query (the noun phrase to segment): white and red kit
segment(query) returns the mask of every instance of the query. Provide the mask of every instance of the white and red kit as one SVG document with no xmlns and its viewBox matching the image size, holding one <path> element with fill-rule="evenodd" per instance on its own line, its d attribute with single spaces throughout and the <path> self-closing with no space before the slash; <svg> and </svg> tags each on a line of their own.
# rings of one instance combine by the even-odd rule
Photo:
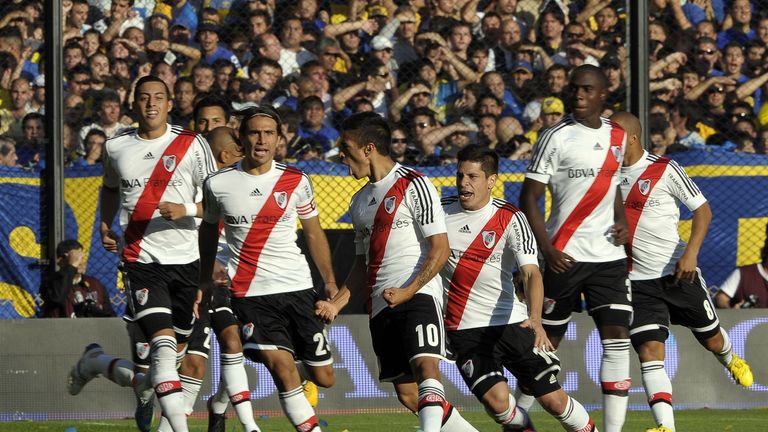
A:
<svg viewBox="0 0 768 432">
<path fill-rule="evenodd" d="M 672 274 L 678 261 L 684 252 L 686 245 L 680 238 L 678 232 L 678 225 L 680 217 L 679 207 L 682 202 L 689 210 L 694 211 L 707 201 L 697 186 L 678 163 L 668 158 L 646 153 L 633 165 L 621 168 L 621 188 L 630 235 L 630 241 L 627 246 L 630 256 L 630 280 L 640 280 L 655 279 Z"/>
<path fill-rule="evenodd" d="M 425 175 L 396 163 L 392 170 L 381 181 L 368 183 L 353 196 L 350 206 L 350 213 L 355 231 L 356 255 L 365 255 L 367 267 L 367 285 L 372 317 L 388 306 L 381 296 L 385 288 L 404 288 L 415 278 L 429 251 L 427 237 L 446 232 L 443 210 L 436 189 Z M 419 293 L 431 295 L 442 305 L 443 290 L 439 274 L 420 289 Z"/>
<path fill-rule="evenodd" d="M 546 222 L 546 230 L 555 248 L 582 262 L 608 262 L 626 258 L 623 246 L 614 244 L 611 232 L 614 223 L 614 203 L 619 183 L 619 172 L 626 146 L 626 133 L 617 123 L 603 118 L 600 129 L 592 129 L 576 121 L 571 114 L 541 134 L 535 146 L 531 161 L 525 177 L 548 185 L 552 198 L 551 214 Z"/>
<path fill-rule="evenodd" d="M 228 265 L 232 296 L 236 298 L 259 296 L 305 290 L 313 287 L 309 266 L 297 243 L 296 218 L 307 219 L 318 216 L 312 185 L 309 177 L 300 170 L 273 161 L 269 171 L 260 175 L 252 175 L 242 170 L 242 162 L 213 174 L 207 179 L 203 188 L 204 220 L 209 223 L 218 225 L 220 219 L 224 220 L 224 231 L 230 254 Z"/>
<path fill-rule="evenodd" d="M 463 210 L 456 196 L 442 200 L 451 252 L 449 259 L 441 273 L 448 296 L 445 317 L 446 330 L 463 330 L 473 328 L 505 325 L 521 322 L 528 318 L 527 306 L 518 300 L 513 282 L 513 269 L 526 265 L 538 265 L 536 240 L 524 214 L 510 203 L 499 199 L 491 199 L 487 205 L 477 210 Z"/>
<path fill-rule="evenodd" d="M 166 133 L 156 139 L 146 140 L 139 137 L 136 129 L 132 129 L 107 141 L 104 150 L 104 187 L 119 188 L 120 200 L 120 221 L 124 234 L 123 259 L 128 262 L 171 264 L 186 264 L 199 259 L 197 244 L 197 228 L 194 217 L 188 216 L 171 222 L 159 215 L 158 204 L 165 201 L 180 204 L 194 203 L 205 178 L 217 169 L 208 143 L 201 135 L 175 126 L 167 125 Z"/>
</svg>

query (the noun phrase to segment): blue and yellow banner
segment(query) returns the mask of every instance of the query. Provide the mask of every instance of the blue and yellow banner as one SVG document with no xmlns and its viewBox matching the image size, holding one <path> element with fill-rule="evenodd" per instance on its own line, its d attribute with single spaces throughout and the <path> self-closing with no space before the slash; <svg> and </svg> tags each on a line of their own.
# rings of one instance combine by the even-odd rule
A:
<svg viewBox="0 0 768 432">
<path fill-rule="evenodd" d="M 725 153 L 689 152 L 675 156 L 702 190 L 712 206 L 714 217 L 699 258 L 699 265 L 708 283 L 721 283 L 736 266 L 757 262 L 766 237 L 766 224 L 768 220 L 768 156 Z M 0 167 L 0 256 L 0 319 L 32 317 L 36 315 L 41 283 L 41 199 L 40 175 L 18 169 Z M 101 184 L 101 166 L 84 167 L 65 170 L 65 238 L 77 238 L 86 247 L 87 259 L 86 272 L 102 281 L 114 297 L 122 286 L 117 267 L 117 256 L 102 249 L 98 232 L 98 197 Z M 301 162 L 296 165 L 309 174 L 313 182 L 322 224 L 327 229 L 351 229 L 348 208 L 351 197 L 365 182 L 350 177 L 346 166 L 324 162 Z M 499 180 L 493 194 L 517 204 L 526 165 L 523 161 L 502 161 Z M 455 166 L 420 168 L 429 177 L 442 195 L 455 194 Z M 690 212 L 682 210 L 681 236 L 686 239 L 690 231 Z M 119 314 L 124 305 L 114 305 Z"/>
</svg>

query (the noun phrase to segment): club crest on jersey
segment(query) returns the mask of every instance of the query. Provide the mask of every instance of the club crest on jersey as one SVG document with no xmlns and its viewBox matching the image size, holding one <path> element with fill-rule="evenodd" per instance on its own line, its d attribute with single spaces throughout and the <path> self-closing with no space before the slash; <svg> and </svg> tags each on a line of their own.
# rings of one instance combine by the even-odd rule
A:
<svg viewBox="0 0 768 432">
<path fill-rule="evenodd" d="M 471 359 L 465 362 L 461 367 L 461 369 L 465 376 L 470 377 L 472 377 L 474 371 L 474 367 L 473 362 Z"/>
<path fill-rule="evenodd" d="M 137 343 L 136 344 L 136 355 L 137 355 L 139 359 L 147 359 L 149 355 L 150 350 L 150 346 L 149 343 L 145 343 L 139 342 Z"/>
<path fill-rule="evenodd" d="M 281 209 L 285 209 L 287 204 L 288 198 L 288 194 L 284 191 L 280 191 L 282 192 L 277 192 L 273 193 L 273 196 L 277 204 Z"/>
<path fill-rule="evenodd" d="M 247 340 L 251 338 L 253 334 L 254 330 L 254 326 L 253 323 L 249 323 L 245 325 L 244 325 L 242 330 L 243 336 L 244 339 Z"/>
<path fill-rule="evenodd" d="M 638 183 L 638 187 L 639 191 L 643 196 L 648 195 L 650 188 L 651 180 L 649 179 L 645 179 L 647 180 L 639 180 Z"/>
<path fill-rule="evenodd" d="M 483 230 L 482 235 L 483 242 L 486 248 L 491 249 L 495 245 L 496 241 L 496 232 L 492 231 L 484 231 Z"/>
<path fill-rule="evenodd" d="M 143 306 L 147 303 L 149 295 L 147 287 L 139 290 L 138 289 L 135 293 L 136 300 L 138 304 Z"/>
<path fill-rule="evenodd" d="M 383 204 L 384 204 L 384 209 L 388 214 L 392 214 L 395 209 L 396 202 L 396 198 L 395 196 L 385 197 Z"/>
<path fill-rule="evenodd" d="M 162 157 L 163 163 L 163 165 L 166 170 L 166 171 L 171 172 L 176 168 L 176 156 L 174 155 L 170 155 L 168 156 L 164 156 Z"/>
<path fill-rule="evenodd" d="M 556 300 L 545 297 L 544 296 L 543 306 L 543 310 L 544 314 L 549 314 L 553 311 L 556 304 Z"/>
<path fill-rule="evenodd" d="M 621 160 L 621 147 L 619 146 L 611 146 L 611 151 L 613 155 L 617 162 Z"/>
</svg>

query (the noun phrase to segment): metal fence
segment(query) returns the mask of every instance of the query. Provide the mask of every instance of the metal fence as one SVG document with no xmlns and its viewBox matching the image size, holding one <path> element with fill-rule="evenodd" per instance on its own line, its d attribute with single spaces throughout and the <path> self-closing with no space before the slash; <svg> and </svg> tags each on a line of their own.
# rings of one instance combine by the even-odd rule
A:
<svg viewBox="0 0 768 432">
<path fill-rule="evenodd" d="M 629 45 L 635 40 L 628 34 L 631 2 L 612 0 L 450 0 L 435 2 L 395 0 L 191 0 L 176 2 L 153 0 L 63 0 L 63 61 L 65 89 L 62 145 L 65 151 L 65 237 L 78 239 L 86 249 L 86 271 L 104 281 L 117 313 L 125 306 L 115 257 L 101 250 L 97 226 L 101 152 L 105 140 L 136 123 L 130 108 L 132 83 L 150 72 L 167 82 L 174 96 L 173 123 L 194 128 L 194 103 L 210 93 L 222 96 L 236 109 L 255 104 L 271 104 L 281 109 L 286 125 L 286 142 L 277 158 L 308 168 L 315 183 L 324 227 L 332 231 L 337 263 L 349 249 L 348 197 L 361 185 L 346 177 L 346 168 L 335 164 L 340 121 L 355 112 L 373 110 L 387 117 L 393 125 L 392 156 L 400 162 L 431 172 L 441 190 L 451 186 L 456 151 L 470 142 L 488 145 L 509 161 L 511 181 L 497 192 L 514 203 L 525 161 L 540 132 L 569 112 L 568 71 L 583 63 L 601 66 L 610 83 L 605 115 L 628 108 L 627 100 L 644 96 L 631 88 Z M 710 238 L 722 256 L 711 260 L 713 280 L 717 284 L 737 265 L 758 261 L 768 215 L 757 198 L 763 191 L 768 106 L 764 108 L 768 78 L 768 23 L 762 1 L 692 1 L 648 2 L 648 120 L 645 125 L 650 151 L 678 158 L 701 185 L 716 211 Z M 0 293 L 7 308 L 0 310 L 0 318 L 31 317 L 29 299 L 39 306 L 45 256 L 46 232 L 40 175 L 45 165 L 42 130 L 45 84 L 43 51 L 42 0 L 24 0 L 0 4 L 0 73 L 0 121 L 0 165 L 18 165 L 0 171 L 4 196 L 0 266 Z M 19 162 L 7 162 L 13 145 Z"/>
</svg>

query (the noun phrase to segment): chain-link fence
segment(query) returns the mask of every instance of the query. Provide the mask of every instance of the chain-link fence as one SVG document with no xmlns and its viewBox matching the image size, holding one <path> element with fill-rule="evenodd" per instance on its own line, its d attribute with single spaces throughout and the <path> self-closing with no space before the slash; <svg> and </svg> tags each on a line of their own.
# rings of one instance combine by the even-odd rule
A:
<svg viewBox="0 0 768 432">
<path fill-rule="evenodd" d="M 516 203 L 526 161 L 539 134 L 569 112 L 568 72 L 582 63 L 600 66 L 609 80 L 606 114 L 628 108 L 627 2 L 615 0 L 443 0 L 432 2 L 397 0 L 63 0 L 65 106 L 63 145 L 66 151 L 66 238 L 77 239 L 83 247 L 85 272 L 102 282 L 116 314 L 125 309 L 116 257 L 101 249 L 98 225 L 98 195 L 101 182 L 101 152 L 106 140 L 137 124 L 130 107 L 132 84 L 143 75 L 155 74 L 168 84 L 174 99 L 170 122 L 190 128 L 206 129 L 194 120 L 196 102 L 213 94 L 230 103 L 233 111 L 261 103 L 278 107 L 285 123 L 286 144 L 279 147 L 277 159 L 305 168 L 314 181 L 323 226 L 329 231 L 339 277 L 343 277 L 352 250 L 347 204 L 359 186 L 337 162 L 336 142 L 341 122 L 354 112 L 376 111 L 393 124 L 392 156 L 401 163 L 416 166 L 430 174 L 441 192 L 450 193 L 457 150 L 471 142 L 494 148 L 506 161 L 498 195 Z M 647 128 L 650 151 L 679 159 L 708 196 L 715 214 L 700 265 L 713 283 L 721 283 L 734 267 L 759 261 L 768 210 L 764 208 L 765 146 L 768 107 L 763 108 L 768 79 L 768 23 L 760 1 L 714 2 L 710 0 L 664 1 L 650 1 L 649 48 L 650 111 Z M 41 305 L 40 236 L 39 173 L 46 161 L 41 152 L 44 92 L 42 1 L 16 0 L 0 5 L 0 159 L 3 191 L 1 285 L 0 318 L 34 317 L 32 304 Z M 683 212 L 682 234 L 690 230 L 690 215 Z M 236 115 L 229 125 L 237 128 Z"/>
</svg>

